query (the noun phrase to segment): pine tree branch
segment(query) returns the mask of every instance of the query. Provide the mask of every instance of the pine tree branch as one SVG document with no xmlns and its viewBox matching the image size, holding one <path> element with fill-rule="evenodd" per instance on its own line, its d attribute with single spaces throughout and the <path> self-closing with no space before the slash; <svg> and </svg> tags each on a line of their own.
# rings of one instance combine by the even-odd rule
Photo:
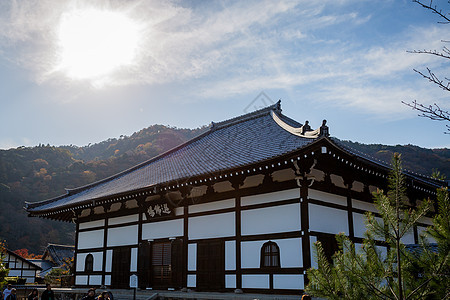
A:
<svg viewBox="0 0 450 300">
<path fill-rule="evenodd" d="M 387 294 L 378 289 L 371 281 L 363 280 L 367 286 L 371 288 L 371 289 L 379 294 L 391 299 L 400 300 L 392 289 L 390 285 L 389 286 L 389 287 L 394 298 L 391 297 Z M 361 265 L 361 262 L 357 259 L 355 259 L 356 262 L 362 270 L 363 269 L 365 268 Z M 364 250 L 366 253 L 366 257 L 368 256 L 367 252 L 364 248 Z"/>
</svg>

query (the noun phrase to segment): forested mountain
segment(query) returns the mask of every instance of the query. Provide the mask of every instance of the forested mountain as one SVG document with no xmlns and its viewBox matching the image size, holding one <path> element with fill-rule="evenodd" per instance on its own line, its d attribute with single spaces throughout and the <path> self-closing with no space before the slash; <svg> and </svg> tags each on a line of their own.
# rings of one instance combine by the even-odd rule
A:
<svg viewBox="0 0 450 300">
<path fill-rule="evenodd" d="M 37 218 L 29 218 L 23 208 L 25 201 L 31 202 L 40 201 L 55 197 L 65 193 L 65 188 L 75 188 L 108 177 L 149 159 L 180 144 L 205 131 L 206 127 L 195 129 L 182 129 L 172 128 L 160 125 L 155 125 L 128 136 L 123 136 L 83 147 L 69 146 L 54 147 L 49 145 L 41 145 L 34 147 L 21 147 L 14 149 L 0 151 L 0 240 L 6 240 L 8 248 L 13 250 L 24 248 L 28 249 L 31 253 L 40 254 L 48 242 L 55 243 L 74 244 L 74 225 L 60 222 Z"/>
<path fill-rule="evenodd" d="M 149 159 L 204 132 L 208 128 L 188 129 L 173 128 L 161 125 L 153 125 L 130 136 L 122 136 L 84 147 L 68 146 L 57 147 L 40 145 L 35 147 L 21 147 L 14 149 L 0 151 L 0 239 L 6 241 L 9 248 L 13 250 L 27 247 L 32 253 L 40 254 L 47 243 L 73 244 L 74 225 L 37 218 L 28 218 L 23 208 L 25 201 L 33 202 L 48 199 L 65 193 L 65 188 L 75 188 L 105 178 Z M 368 145 L 344 141 L 345 145 L 385 161 L 389 161 L 393 152 L 403 153 L 404 167 L 429 176 L 433 169 L 438 169 L 450 178 L 450 149 L 426 149 L 410 145 L 402 146 Z"/>
</svg>

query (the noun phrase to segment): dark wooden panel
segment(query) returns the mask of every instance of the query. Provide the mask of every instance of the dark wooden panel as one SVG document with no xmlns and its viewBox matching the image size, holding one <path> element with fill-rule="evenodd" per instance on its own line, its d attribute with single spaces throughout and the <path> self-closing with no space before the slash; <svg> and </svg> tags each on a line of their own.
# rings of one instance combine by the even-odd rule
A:
<svg viewBox="0 0 450 300">
<path fill-rule="evenodd" d="M 113 249 L 112 270 L 112 276 L 111 283 L 114 288 L 129 288 L 130 269 L 131 255 L 131 247 L 121 247 Z"/>
<path fill-rule="evenodd" d="M 172 269 L 171 267 L 172 273 L 172 287 L 177 288 L 183 288 L 183 279 L 185 275 L 185 269 L 186 271 L 183 249 L 183 239 L 174 239 L 171 244 L 171 249 Z"/>
<path fill-rule="evenodd" d="M 138 253 L 138 272 L 139 288 L 144 289 L 148 287 L 151 287 L 150 282 L 151 277 L 150 270 L 151 263 L 150 256 L 151 252 L 150 243 L 147 241 L 143 241 L 139 244 Z"/>
<path fill-rule="evenodd" d="M 224 289 L 225 283 L 225 252 L 224 241 L 204 241 L 197 244 L 197 286 L 198 290 L 205 291 L 220 290 Z"/>
</svg>

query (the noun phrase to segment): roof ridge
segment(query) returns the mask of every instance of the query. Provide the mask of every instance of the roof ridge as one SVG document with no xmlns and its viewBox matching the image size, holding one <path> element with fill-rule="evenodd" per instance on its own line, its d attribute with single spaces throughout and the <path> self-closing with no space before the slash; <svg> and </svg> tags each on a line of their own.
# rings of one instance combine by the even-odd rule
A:
<svg viewBox="0 0 450 300">
<path fill-rule="evenodd" d="M 211 130 L 215 130 L 233 125 L 246 121 L 262 116 L 271 112 L 272 111 L 276 111 L 280 113 L 281 113 L 282 109 L 281 108 L 281 99 L 274 104 L 260 109 L 246 114 L 242 115 L 226 120 L 219 122 L 211 122 Z"/>
<path fill-rule="evenodd" d="M 45 204 L 51 203 L 68 196 L 77 194 L 108 181 L 118 178 L 143 167 L 160 159 L 192 143 L 200 139 L 214 131 L 223 128 L 269 114 L 272 111 L 276 111 L 281 113 L 281 100 L 279 100 L 274 104 L 263 108 L 240 116 L 216 123 L 212 122 L 211 126 L 209 130 L 185 142 L 141 163 L 123 171 L 100 180 L 83 186 L 72 189 L 65 189 L 67 194 L 58 196 L 54 198 L 36 202 L 25 202 L 25 209 L 32 208 Z"/>
<path fill-rule="evenodd" d="M 59 244 L 49 243 L 48 242 L 47 247 L 50 246 L 54 246 L 65 247 L 69 247 L 73 248 L 76 246 L 72 245 L 67 245 Z"/>
</svg>

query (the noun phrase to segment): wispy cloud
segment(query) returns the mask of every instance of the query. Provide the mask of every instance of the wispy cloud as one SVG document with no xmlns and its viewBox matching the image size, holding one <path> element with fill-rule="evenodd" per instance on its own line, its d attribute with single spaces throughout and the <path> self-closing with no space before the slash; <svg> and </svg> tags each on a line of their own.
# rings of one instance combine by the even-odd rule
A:
<svg viewBox="0 0 450 300">
<path fill-rule="evenodd" d="M 181 2 L 147 1 L 110 2 L 105 0 L 89 1 L 72 0 L 58 1 L 29 1 L 0 2 L 0 55 L 30 71 L 32 79 L 41 84 L 62 86 L 68 90 L 83 83 L 70 81 L 54 68 L 58 58 L 56 31 L 61 14 L 75 7 L 94 6 L 112 10 L 120 10 L 140 24 L 142 37 L 136 62 L 118 72 L 86 83 L 96 86 L 152 85 L 197 82 L 196 86 L 182 92 L 195 94 L 210 99 L 218 99 L 234 95 L 253 93 L 270 89 L 294 89 L 311 95 L 318 100 L 338 106 L 350 106 L 372 114 L 385 115 L 388 107 L 391 115 L 402 116 L 399 100 L 422 98 L 440 100 L 440 93 L 430 93 L 420 85 L 410 83 L 421 80 L 412 73 L 412 67 L 439 66 L 437 60 L 430 56 L 406 53 L 407 49 L 440 48 L 440 39 L 446 35 L 446 28 L 435 26 L 428 28 L 407 28 L 389 41 L 355 41 L 339 34 L 339 29 L 350 31 L 371 22 L 373 17 L 351 8 L 360 1 L 323 1 L 319 3 L 304 0 L 296 1 L 275 1 L 200 2 L 190 7 Z"/>
</svg>

